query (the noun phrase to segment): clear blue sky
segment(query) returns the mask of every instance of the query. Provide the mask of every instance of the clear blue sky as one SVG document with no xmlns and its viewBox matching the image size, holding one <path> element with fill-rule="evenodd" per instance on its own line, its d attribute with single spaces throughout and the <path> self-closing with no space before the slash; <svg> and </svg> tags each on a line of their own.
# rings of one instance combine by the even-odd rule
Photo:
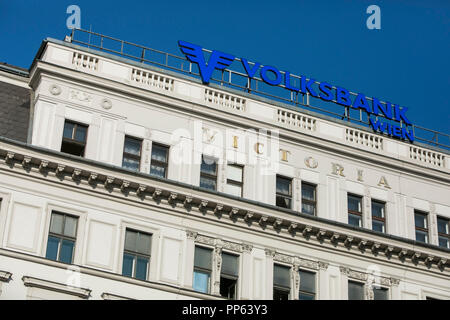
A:
<svg viewBox="0 0 450 320">
<path fill-rule="evenodd" d="M 1 40 L 0 61 L 23 67 L 29 67 L 43 39 L 47 37 L 62 39 L 70 32 L 66 27 L 66 8 L 73 3 L 81 7 L 81 27 L 118 38 L 180 55 L 176 41 L 183 40 L 229 53 L 310 77 L 344 87 L 355 92 L 359 92 L 408 107 L 408 116 L 413 123 L 450 134 L 450 5 L 450 0 L 393 0 L 389 1 L 361 0 L 233 1 L 202 0 L 198 1 L 139 1 L 135 0 L 119 1 L 87 1 L 83 0 L 35 1 L 14 0 L 10 1 L 0 1 L 0 20 Z M 366 26 L 366 7 L 376 3 L 381 9 L 381 30 L 368 30 Z"/>
</svg>

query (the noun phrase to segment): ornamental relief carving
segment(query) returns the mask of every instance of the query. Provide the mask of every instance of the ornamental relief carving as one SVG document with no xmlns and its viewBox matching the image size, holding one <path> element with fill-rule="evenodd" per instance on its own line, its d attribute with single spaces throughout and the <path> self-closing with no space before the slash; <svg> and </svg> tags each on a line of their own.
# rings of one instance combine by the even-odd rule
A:
<svg viewBox="0 0 450 320">
<path fill-rule="evenodd" d="M 187 237 L 194 239 L 195 242 L 215 247 L 217 249 L 226 249 L 232 251 L 238 252 L 240 253 L 246 250 L 252 250 L 253 246 L 249 244 L 241 244 L 222 240 L 222 239 L 213 238 L 208 236 L 200 235 L 196 232 L 188 230 L 186 233 Z"/>
<path fill-rule="evenodd" d="M 80 102 L 89 103 L 93 102 L 92 101 L 92 95 L 88 93 L 82 91 L 71 89 L 69 93 L 69 99 L 72 100 L 76 100 Z"/>
</svg>

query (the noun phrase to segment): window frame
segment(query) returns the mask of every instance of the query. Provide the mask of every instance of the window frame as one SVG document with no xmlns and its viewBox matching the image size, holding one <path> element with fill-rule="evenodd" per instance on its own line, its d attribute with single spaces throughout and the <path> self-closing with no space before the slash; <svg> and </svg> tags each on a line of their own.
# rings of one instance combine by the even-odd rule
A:
<svg viewBox="0 0 450 320">
<path fill-rule="evenodd" d="M 374 300 L 379 301 L 383 301 L 381 300 L 376 300 L 375 297 L 375 290 L 379 290 L 381 289 L 386 290 L 386 297 L 387 299 L 385 300 L 391 300 L 390 297 L 390 288 L 385 286 L 378 285 L 374 285 L 372 289 L 373 291 L 374 296 Z"/>
<path fill-rule="evenodd" d="M 241 189 L 241 193 L 240 197 L 243 197 L 244 176 L 244 165 L 242 165 L 235 163 L 227 163 L 227 170 L 229 165 L 230 166 L 235 167 L 241 169 L 241 182 L 234 180 L 228 178 L 228 170 L 227 172 L 226 183 L 231 185 L 240 187 Z M 216 172 L 217 170 L 217 165 L 216 167 Z"/>
<path fill-rule="evenodd" d="M 138 168 L 137 172 L 139 172 L 141 167 L 142 151 L 143 143 L 143 139 L 139 138 L 129 135 L 125 135 L 124 142 L 123 152 L 122 161 L 122 168 L 123 166 L 124 168 L 123 163 L 125 157 L 133 159 L 138 161 Z M 137 141 L 139 141 L 140 145 L 139 156 L 136 155 L 131 153 L 125 152 L 126 142 L 127 138 L 133 139 Z"/>
<path fill-rule="evenodd" d="M 46 239 L 46 244 L 45 249 L 44 258 L 54 261 L 67 264 L 73 264 L 75 259 L 77 241 L 76 241 L 79 229 L 80 217 L 76 215 L 70 214 L 57 210 L 51 210 L 49 222 L 48 227 L 48 231 Z M 63 227 L 63 231 L 65 225 L 66 217 L 70 217 L 76 219 L 75 233 L 75 237 L 67 236 L 63 234 L 59 234 L 51 232 L 51 225 L 52 217 L 54 213 L 58 215 L 63 215 L 63 221 L 62 223 Z M 60 260 L 61 246 L 63 240 L 73 241 L 72 259 L 70 263 L 65 262 Z M 48 241 L 49 237 L 59 238 L 59 241 L 57 251 L 56 259 L 54 260 L 46 257 L 48 249 Z"/>
<path fill-rule="evenodd" d="M 202 154 L 201 156 L 200 173 L 200 177 L 199 186 L 204 189 L 208 190 L 212 190 L 211 189 L 205 188 L 200 186 L 201 182 L 201 178 L 204 177 L 208 179 L 214 179 L 215 181 L 215 189 L 211 191 L 217 191 L 218 189 L 218 165 L 219 159 L 211 156 L 209 156 Z M 202 171 L 202 166 L 203 162 L 207 163 L 204 160 L 204 158 L 208 158 L 214 160 L 215 166 L 215 175 L 210 174 Z"/>
<path fill-rule="evenodd" d="M 313 216 L 317 216 L 317 185 L 309 182 L 303 181 L 301 183 L 301 203 L 303 207 L 303 203 L 310 205 L 312 205 L 314 208 Z M 308 186 L 313 188 L 314 192 L 314 200 L 310 200 L 305 198 L 303 198 L 303 186 Z M 300 211 L 303 213 L 303 210 Z M 308 214 L 310 213 L 305 213 Z"/>
<path fill-rule="evenodd" d="M 151 152 L 150 157 L 150 170 L 149 174 L 153 176 L 159 177 L 160 176 L 152 175 L 151 173 L 151 169 L 152 165 L 162 167 L 164 168 L 165 175 L 164 178 L 167 179 L 168 175 L 169 160 L 170 146 L 156 142 L 152 142 Z M 158 160 L 153 159 L 152 154 L 153 156 L 153 151 L 155 146 L 160 147 L 167 149 L 165 162 Z"/>
<path fill-rule="evenodd" d="M 350 215 L 350 214 L 359 216 L 360 220 L 360 225 L 354 227 L 363 227 L 363 196 L 352 193 L 347 192 L 347 217 L 351 216 Z M 360 199 L 361 207 L 361 212 L 356 211 L 348 209 L 348 201 L 350 196 L 353 197 L 358 198 Z M 348 223 L 350 226 L 349 220 L 348 218 Z M 354 226 L 353 224 L 352 226 Z"/>
<path fill-rule="evenodd" d="M 415 241 L 422 243 L 430 243 L 429 223 L 429 213 L 427 212 L 415 209 L 414 210 L 414 215 L 415 235 Z M 418 227 L 416 224 L 416 215 L 420 215 L 425 216 L 426 228 Z M 425 232 L 426 234 L 426 241 L 424 242 L 417 240 L 417 231 Z"/>
<path fill-rule="evenodd" d="M 238 253 L 229 251 L 227 250 L 222 250 L 221 255 L 222 262 L 221 264 L 221 268 L 219 272 L 219 295 L 224 298 L 228 300 L 238 300 L 240 296 L 239 293 L 240 284 L 239 286 L 241 260 L 242 260 L 242 255 Z M 222 273 L 223 261 L 223 254 L 226 254 L 237 257 L 237 271 L 238 275 L 236 276 L 224 273 Z M 220 288 L 222 284 L 221 278 L 225 278 L 230 280 L 234 280 L 236 281 L 235 288 L 235 297 L 233 298 L 223 297 L 225 296 L 220 295 Z"/>
<path fill-rule="evenodd" d="M 275 204 L 277 207 L 282 208 L 293 210 L 293 178 L 287 177 L 288 176 L 278 175 L 277 173 L 276 178 L 275 188 L 276 194 L 276 199 L 279 197 L 285 198 L 289 199 L 290 206 L 288 208 L 279 206 L 276 203 L 278 201 L 275 201 Z M 289 195 L 284 194 L 277 191 L 277 184 L 278 178 L 286 180 L 289 180 Z"/>
<path fill-rule="evenodd" d="M 348 279 L 347 282 L 347 300 L 352 301 L 358 301 L 356 300 L 350 300 L 349 289 L 349 285 L 350 283 L 354 283 L 357 284 L 362 285 L 362 299 L 360 300 L 366 300 L 365 297 L 365 291 L 366 283 L 356 280 L 352 279 Z"/>
<path fill-rule="evenodd" d="M 68 119 L 65 119 L 63 128 L 63 132 L 60 151 L 63 152 L 61 150 L 64 142 L 71 144 L 73 144 L 84 147 L 83 148 L 83 152 L 81 156 L 80 154 L 80 157 L 84 157 L 85 155 L 87 143 L 88 134 L 89 130 L 89 125 L 84 124 L 79 122 Z M 83 142 L 81 142 L 73 138 L 76 136 L 77 129 L 79 126 L 87 128 L 86 129 L 86 133 L 85 138 Z M 74 127 L 72 131 L 72 138 L 68 138 L 64 137 L 64 130 L 66 123 L 70 123 L 74 125 Z"/>
<path fill-rule="evenodd" d="M 438 243 L 437 243 L 439 247 L 450 249 L 450 219 L 445 217 L 441 216 L 438 215 L 436 218 L 436 224 L 438 239 Z M 439 232 L 439 223 L 438 221 L 439 219 L 444 220 L 446 221 L 447 229 L 449 233 L 446 234 Z M 439 245 L 439 240 L 442 236 L 443 237 L 447 239 L 447 247 L 443 247 Z"/>
<path fill-rule="evenodd" d="M 383 224 L 383 229 L 382 233 L 387 233 L 386 230 L 387 230 L 386 223 L 386 202 L 384 201 L 373 199 L 371 199 L 371 209 L 372 227 L 372 231 L 375 231 L 373 227 L 373 220 L 384 223 Z M 383 216 L 382 218 L 374 216 L 373 213 L 373 202 L 384 205 L 383 206 Z"/>
<path fill-rule="evenodd" d="M 130 227 L 125 227 L 122 255 L 122 262 L 121 275 L 125 277 L 132 278 L 138 280 L 145 281 L 149 281 L 150 275 L 151 263 L 152 249 L 153 245 L 154 233 L 146 232 L 147 231 L 142 231 L 138 229 Z M 148 257 L 144 254 L 137 252 L 131 251 L 126 249 L 126 235 L 127 231 L 137 232 L 139 234 L 145 234 L 151 236 L 151 242 Z M 148 258 L 148 262 L 147 267 L 145 280 L 136 278 L 136 274 L 137 260 L 138 257 Z M 137 259 L 133 259 L 132 275 L 128 276 L 123 274 L 123 262 L 125 254 L 132 255 Z"/>
<path fill-rule="evenodd" d="M 214 248 L 210 247 L 199 244 L 195 244 L 194 247 L 194 257 L 193 274 L 194 276 L 195 271 L 197 270 L 204 273 L 209 273 L 209 275 L 208 290 L 206 294 L 211 294 L 212 290 L 212 285 L 213 267 Z M 195 250 L 197 247 L 209 250 L 211 250 L 211 270 L 195 266 Z M 194 284 L 192 281 L 192 286 L 192 288 Z M 194 277 L 192 279 L 193 282 L 194 281 Z"/>
<path fill-rule="evenodd" d="M 304 272 L 314 274 L 314 286 L 315 290 L 314 295 L 314 299 L 312 300 L 318 300 L 316 299 L 317 295 L 318 275 L 319 274 L 315 271 L 303 268 L 299 268 L 298 272 Z M 300 278 L 300 285 L 298 293 L 298 297 L 300 301 L 300 293 L 302 293 L 302 292 L 307 295 L 311 295 L 313 293 L 301 290 L 301 276 Z"/>
<path fill-rule="evenodd" d="M 293 266 L 284 264 L 278 262 L 274 262 L 273 265 L 273 271 L 272 278 L 273 276 L 272 283 L 272 300 L 274 299 L 273 294 L 275 290 L 273 289 L 276 289 L 280 291 L 283 291 L 288 293 L 288 299 L 286 300 L 291 300 L 292 296 L 292 290 L 291 286 L 287 287 L 285 287 L 281 285 L 276 285 L 274 279 L 275 279 L 275 275 L 274 273 L 275 269 L 275 265 L 289 269 L 289 278 L 290 280 L 292 269 L 291 271 L 292 267 Z"/>
</svg>

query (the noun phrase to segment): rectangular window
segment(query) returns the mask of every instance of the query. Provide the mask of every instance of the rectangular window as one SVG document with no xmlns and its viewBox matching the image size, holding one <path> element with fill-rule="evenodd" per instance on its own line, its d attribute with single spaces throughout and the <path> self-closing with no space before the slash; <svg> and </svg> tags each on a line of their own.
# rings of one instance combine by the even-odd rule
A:
<svg viewBox="0 0 450 320">
<path fill-rule="evenodd" d="M 273 285 L 273 300 L 289 300 L 290 296 L 290 267 L 274 264 Z"/>
<path fill-rule="evenodd" d="M 362 198 L 363 197 L 354 195 L 348 194 L 348 222 L 350 225 L 362 227 Z"/>
<path fill-rule="evenodd" d="M 143 280 L 147 280 L 148 275 L 149 271 L 150 255 L 151 251 L 151 234 L 141 232 L 129 229 L 126 229 L 124 251 L 123 256 L 123 260 L 122 275 L 139 279 Z"/>
<path fill-rule="evenodd" d="M 379 288 L 374 287 L 373 289 L 374 293 L 374 300 L 388 300 L 388 290 L 387 288 L 377 287 Z"/>
<path fill-rule="evenodd" d="M 233 164 L 228 164 L 227 167 L 227 179 L 226 192 L 230 194 L 238 197 L 242 197 L 243 187 L 243 167 L 239 165 Z"/>
<path fill-rule="evenodd" d="M 227 253 L 222 253 L 222 263 L 220 279 L 220 296 L 230 299 L 237 299 L 237 292 L 238 270 L 238 256 Z"/>
<path fill-rule="evenodd" d="M 292 207 L 292 179 L 283 177 L 277 175 L 276 178 L 276 206 L 291 209 Z"/>
<path fill-rule="evenodd" d="M 312 215 L 316 215 L 316 186 L 312 184 L 302 182 L 302 213 L 306 213 Z"/>
<path fill-rule="evenodd" d="M 350 281 L 348 281 L 348 299 L 351 300 L 364 300 L 364 284 L 362 283 Z"/>
<path fill-rule="evenodd" d="M 122 166 L 127 169 L 135 171 L 140 171 L 141 152 L 142 144 L 142 140 L 127 136 L 125 137 L 124 146 Z"/>
<path fill-rule="evenodd" d="M 450 220 L 442 217 L 437 217 L 438 238 L 439 247 L 450 248 L 450 235 L 449 231 L 450 227 Z"/>
<path fill-rule="evenodd" d="M 385 233 L 385 203 L 380 201 L 373 200 L 371 201 L 372 219 L 372 230 L 381 232 Z"/>
<path fill-rule="evenodd" d="M 83 157 L 85 152 L 86 143 L 87 135 L 87 131 L 88 127 L 84 125 L 70 121 L 66 120 L 64 126 L 62 143 L 61 148 L 61 152 Z"/>
<path fill-rule="evenodd" d="M 156 143 L 152 143 L 151 165 L 150 170 L 150 174 L 156 176 L 163 178 L 167 178 L 168 165 L 169 153 L 169 147 L 161 145 Z"/>
<path fill-rule="evenodd" d="M 210 287 L 212 267 L 212 249 L 208 249 L 203 247 L 196 246 L 195 249 L 194 264 L 193 287 L 194 290 L 199 292 L 206 293 L 210 293 Z"/>
<path fill-rule="evenodd" d="M 299 271 L 300 277 L 300 285 L 299 300 L 315 300 L 316 290 L 315 277 L 315 273 L 301 270 Z"/>
<path fill-rule="evenodd" d="M 62 213 L 56 212 L 52 212 L 51 217 L 46 254 L 46 258 L 49 259 L 69 264 L 73 263 L 73 257 L 75 248 L 78 218 Z"/>
<path fill-rule="evenodd" d="M 416 241 L 426 243 L 428 243 L 428 224 L 427 213 L 415 210 L 414 212 L 415 218 L 415 229 Z"/>
<path fill-rule="evenodd" d="M 202 155 L 201 171 L 200 176 L 200 187 L 211 190 L 216 191 L 217 189 L 217 159 L 210 157 L 204 156 Z"/>
</svg>

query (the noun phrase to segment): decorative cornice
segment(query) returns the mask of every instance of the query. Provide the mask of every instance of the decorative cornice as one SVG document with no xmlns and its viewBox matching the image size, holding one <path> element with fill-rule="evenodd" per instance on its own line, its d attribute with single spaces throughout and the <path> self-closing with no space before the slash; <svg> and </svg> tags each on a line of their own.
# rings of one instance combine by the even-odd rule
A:
<svg viewBox="0 0 450 320">
<path fill-rule="evenodd" d="M 74 287 L 63 284 L 36 278 L 25 276 L 21 278 L 23 282 L 26 287 L 33 287 L 45 289 L 53 291 L 57 291 L 63 293 L 80 297 L 84 299 L 89 299 L 91 290 L 89 289 Z"/>
<path fill-rule="evenodd" d="M 5 282 L 9 282 L 12 278 L 12 273 L 5 271 L 0 271 L 0 281 Z"/>
</svg>

